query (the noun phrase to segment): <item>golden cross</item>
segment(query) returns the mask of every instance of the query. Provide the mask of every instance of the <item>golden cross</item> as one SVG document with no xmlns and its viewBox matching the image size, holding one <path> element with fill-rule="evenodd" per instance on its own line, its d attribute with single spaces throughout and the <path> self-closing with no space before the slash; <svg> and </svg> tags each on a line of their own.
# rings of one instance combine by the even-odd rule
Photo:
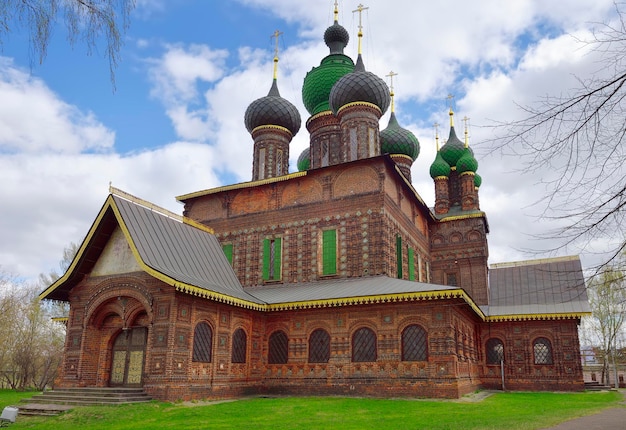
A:
<svg viewBox="0 0 626 430">
<path fill-rule="evenodd" d="M 452 106 L 454 97 L 454 95 L 450 94 L 449 93 L 447 97 L 448 101 L 449 109 L 450 123 L 450 127 L 454 127 L 454 121 L 453 116 L 454 114 Z"/>
<path fill-rule="evenodd" d="M 275 31 L 270 37 L 270 41 L 272 38 L 276 38 L 275 46 L 274 51 L 274 69 L 273 78 L 277 80 L 277 68 L 278 62 L 279 40 L 279 36 L 283 34 L 283 32 L 278 31 L 280 30 L 275 30 Z"/>
<path fill-rule="evenodd" d="M 359 27 L 358 38 L 358 54 L 361 54 L 361 39 L 363 35 L 362 30 L 362 12 L 365 10 L 369 9 L 369 7 L 365 7 L 361 4 L 359 4 L 356 10 L 353 10 L 353 13 L 358 12 L 359 14 L 359 22 L 358 29 Z"/>
<path fill-rule="evenodd" d="M 391 112 L 395 112 L 394 92 L 393 85 L 393 77 L 398 75 L 398 74 L 392 71 L 391 71 L 385 76 L 390 78 L 390 87 L 391 107 Z"/>
<path fill-rule="evenodd" d="M 339 14 L 338 7 L 338 0 L 335 0 L 334 3 L 334 21 L 337 22 L 338 22 L 338 12 Z"/>
<path fill-rule="evenodd" d="M 465 128 L 464 132 L 465 140 L 465 147 L 467 147 L 469 146 L 468 137 L 468 123 L 470 119 L 466 116 L 461 120 L 463 120 Z"/>
<path fill-rule="evenodd" d="M 439 138 L 438 133 L 439 123 L 435 122 L 433 125 L 434 129 L 435 129 L 435 133 L 436 147 L 437 151 L 439 151 Z"/>
</svg>

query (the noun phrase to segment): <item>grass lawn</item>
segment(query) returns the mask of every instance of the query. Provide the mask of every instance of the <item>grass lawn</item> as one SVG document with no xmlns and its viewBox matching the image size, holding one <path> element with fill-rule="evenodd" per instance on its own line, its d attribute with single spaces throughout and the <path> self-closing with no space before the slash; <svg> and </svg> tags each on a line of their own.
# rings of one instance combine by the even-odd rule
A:
<svg viewBox="0 0 626 430">
<path fill-rule="evenodd" d="M 614 392 L 584 393 L 498 393 L 478 402 L 415 400 L 393 400 L 379 399 L 319 397 L 252 398 L 222 403 L 166 403 L 154 401 L 146 404 L 92 407 L 79 407 L 54 418 L 22 417 L 10 428 L 17 429 L 146 429 L 321 429 L 456 429 L 535 429 L 544 428 L 574 417 L 586 415 L 617 404 L 622 398 L 621 394 Z M 16 403 L 16 399 L 25 397 L 23 393 L 0 392 L 0 407 Z"/>
</svg>

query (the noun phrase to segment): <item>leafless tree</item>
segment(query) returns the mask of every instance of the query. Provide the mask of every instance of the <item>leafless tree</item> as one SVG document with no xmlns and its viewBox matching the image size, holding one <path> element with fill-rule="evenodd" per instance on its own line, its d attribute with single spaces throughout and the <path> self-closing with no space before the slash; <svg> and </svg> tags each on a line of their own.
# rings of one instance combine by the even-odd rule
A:
<svg viewBox="0 0 626 430">
<path fill-rule="evenodd" d="M 120 59 L 120 52 L 123 42 L 123 35 L 128 28 L 130 14 L 135 6 L 135 0 L 2 0 L 0 4 L 0 42 L 19 27 L 26 27 L 29 32 L 30 42 L 31 58 L 43 62 L 47 54 L 47 50 L 54 28 L 58 21 L 64 21 L 67 31 L 67 38 L 72 45 L 78 40 L 86 44 L 88 54 L 92 53 L 98 44 L 99 40 L 103 39 L 105 44 L 104 51 L 109 63 L 111 81 L 115 86 L 115 70 Z"/>
<path fill-rule="evenodd" d="M 534 105 L 521 107 L 525 111 L 524 119 L 498 126 L 506 132 L 498 137 L 498 148 L 515 155 L 524 163 L 524 170 L 531 172 L 552 172 L 552 176 L 542 179 L 547 191 L 537 202 L 541 219 L 556 221 L 561 226 L 541 237 L 558 241 L 554 251 L 574 245 L 591 253 L 596 238 L 612 238 L 611 248 L 595 269 L 598 274 L 604 265 L 616 261 L 626 248 L 625 221 L 626 203 L 626 24 L 624 19 L 625 3 L 615 3 L 616 21 L 598 24 L 598 29 L 589 40 L 579 40 L 583 47 L 590 48 L 590 55 L 597 55 L 601 58 L 596 71 L 591 77 L 578 79 L 578 88 L 569 94 L 545 96 Z"/>
<path fill-rule="evenodd" d="M 592 316 L 586 319 L 584 326 L 595 343 L 599 343 L 597 350 L 601 353 L 603 366 L 602 375 L 602 380 L 608 383 L 610 362 L 615 365 L 615 356 L 618 348 L 617 341 L 626 325 L 626 288 L 624 288 L 625 280 L 622 272 L 606 265 L 598 276 L 590 280 L 588 287 L 589 300 L 592 310 Z"/>
</svg>

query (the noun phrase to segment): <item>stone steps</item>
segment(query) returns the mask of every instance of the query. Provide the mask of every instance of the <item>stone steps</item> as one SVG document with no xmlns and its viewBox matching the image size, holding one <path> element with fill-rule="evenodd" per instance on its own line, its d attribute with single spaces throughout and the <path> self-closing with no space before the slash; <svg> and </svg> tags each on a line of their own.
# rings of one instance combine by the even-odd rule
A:
<svg viewBox="0 0 626 430">
<path fill-rule="evenodd" d="M 18 406 L 20 415 L 28 415 L 53 416 L 77 406 L 117 405 L 121 404 L 147 402 L 152 399 L 140 388 L 62 388 L 44 392 L 43 393 L 24 400 Z"/>
<path fill-rule="evenodd" d="M 590 382 L 585 382 L 584 384 L 585 390 L 592 391 L 598 391 L 611 390 L 615 388 L 601 384 L 597 381 L 592 381 Z"/>
</svg>

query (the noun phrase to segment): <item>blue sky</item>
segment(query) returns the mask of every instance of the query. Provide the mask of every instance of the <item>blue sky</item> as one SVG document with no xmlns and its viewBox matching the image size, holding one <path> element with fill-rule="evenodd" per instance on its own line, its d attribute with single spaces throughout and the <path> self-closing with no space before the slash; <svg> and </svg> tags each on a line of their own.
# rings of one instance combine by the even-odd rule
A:
<svg viewBox="0 0 626 430">
<path fill-rule="evenodd" d="M 329 52 L 322 39 L 325 28 L 332 24 L 333 1 L 247 0 L 141 0 L 133 13 L 116 76 L 115 92 L 109 80 L 108 62 L 98 51 L 89 57 L 80 41 L 70 47 L 62 23 L 55 29 L 44 64 L 30 64 L 27 29 L 21 28 L 4 37 L 0 54 L 0 202 L 0 264 L 3 270 L 29 279 L 55 267 L 68 242 L 81 242 L 108 193 L 108 183 L 179 213 L 183 210 L 174 196 L 221 185 L 251 180 L 252 141 L 242 122 L 248 103 L 267 94 L 271 83 L 273 46 L 269 36 L 277 29 L 284 33 L 280 39 L 279 87 L 282 95 L 299 108 L 304 123 L 291 145 L 291 167 L 309 141 L 304 122 L 308 117 L 299 95 L 304 75 Z M 535 257 L 520 250 L 548 246 L 530 239 L 552 226 L 533 217 L 540 209 L 532 204 L 543 191 L 536 176 L 519 173 L 520 160 L 489 154 L 485 142 L 492 137 L 487 126 L 494 120 L 513 120 L 521 115 L 515 104 L 531 103 L 545 94 L 566 93 L 576 86 L 576 77 L 590 76 L 598 71 L 597 57 L 575 39 L 589 37 L 595 25 L 616 18 L 611 0 L 571 0 L 566 9 L 561 1 L 447 1 L 426 3 L 407 0 L 365 3 L 370 8 L 363 14 L 365 67 L 382 77 L 391 70 L 395 71 L 396 112 L 402 125 L 412 130 L 421 142 L 421 153 L 413 168 L 413 185 L 429 205 L 434 204 L 434 187 L 427 171 L 435 153 L 432 123 L 440 122 L 442 139 L 448 136 L 447 94 L 453 93 L 457 130 L 462 132 L 462 116 L 470 117 L 470 142 L 477 152 L 483 184 L 480 191 L 481 208 L 487 212 L 491 230 L 490 238 L 491 263 Z M 340 22 L 352 36 L 346 54 L 356 58 L 357 19 L 352 13 L 359 1 L 340 0 Z M 559 251 L 561 255 L 576 253 L 581 249 L 575 247 Z M 381 129 L 387 125 L 388 112 L 381 121 Z"/>
</svg>

